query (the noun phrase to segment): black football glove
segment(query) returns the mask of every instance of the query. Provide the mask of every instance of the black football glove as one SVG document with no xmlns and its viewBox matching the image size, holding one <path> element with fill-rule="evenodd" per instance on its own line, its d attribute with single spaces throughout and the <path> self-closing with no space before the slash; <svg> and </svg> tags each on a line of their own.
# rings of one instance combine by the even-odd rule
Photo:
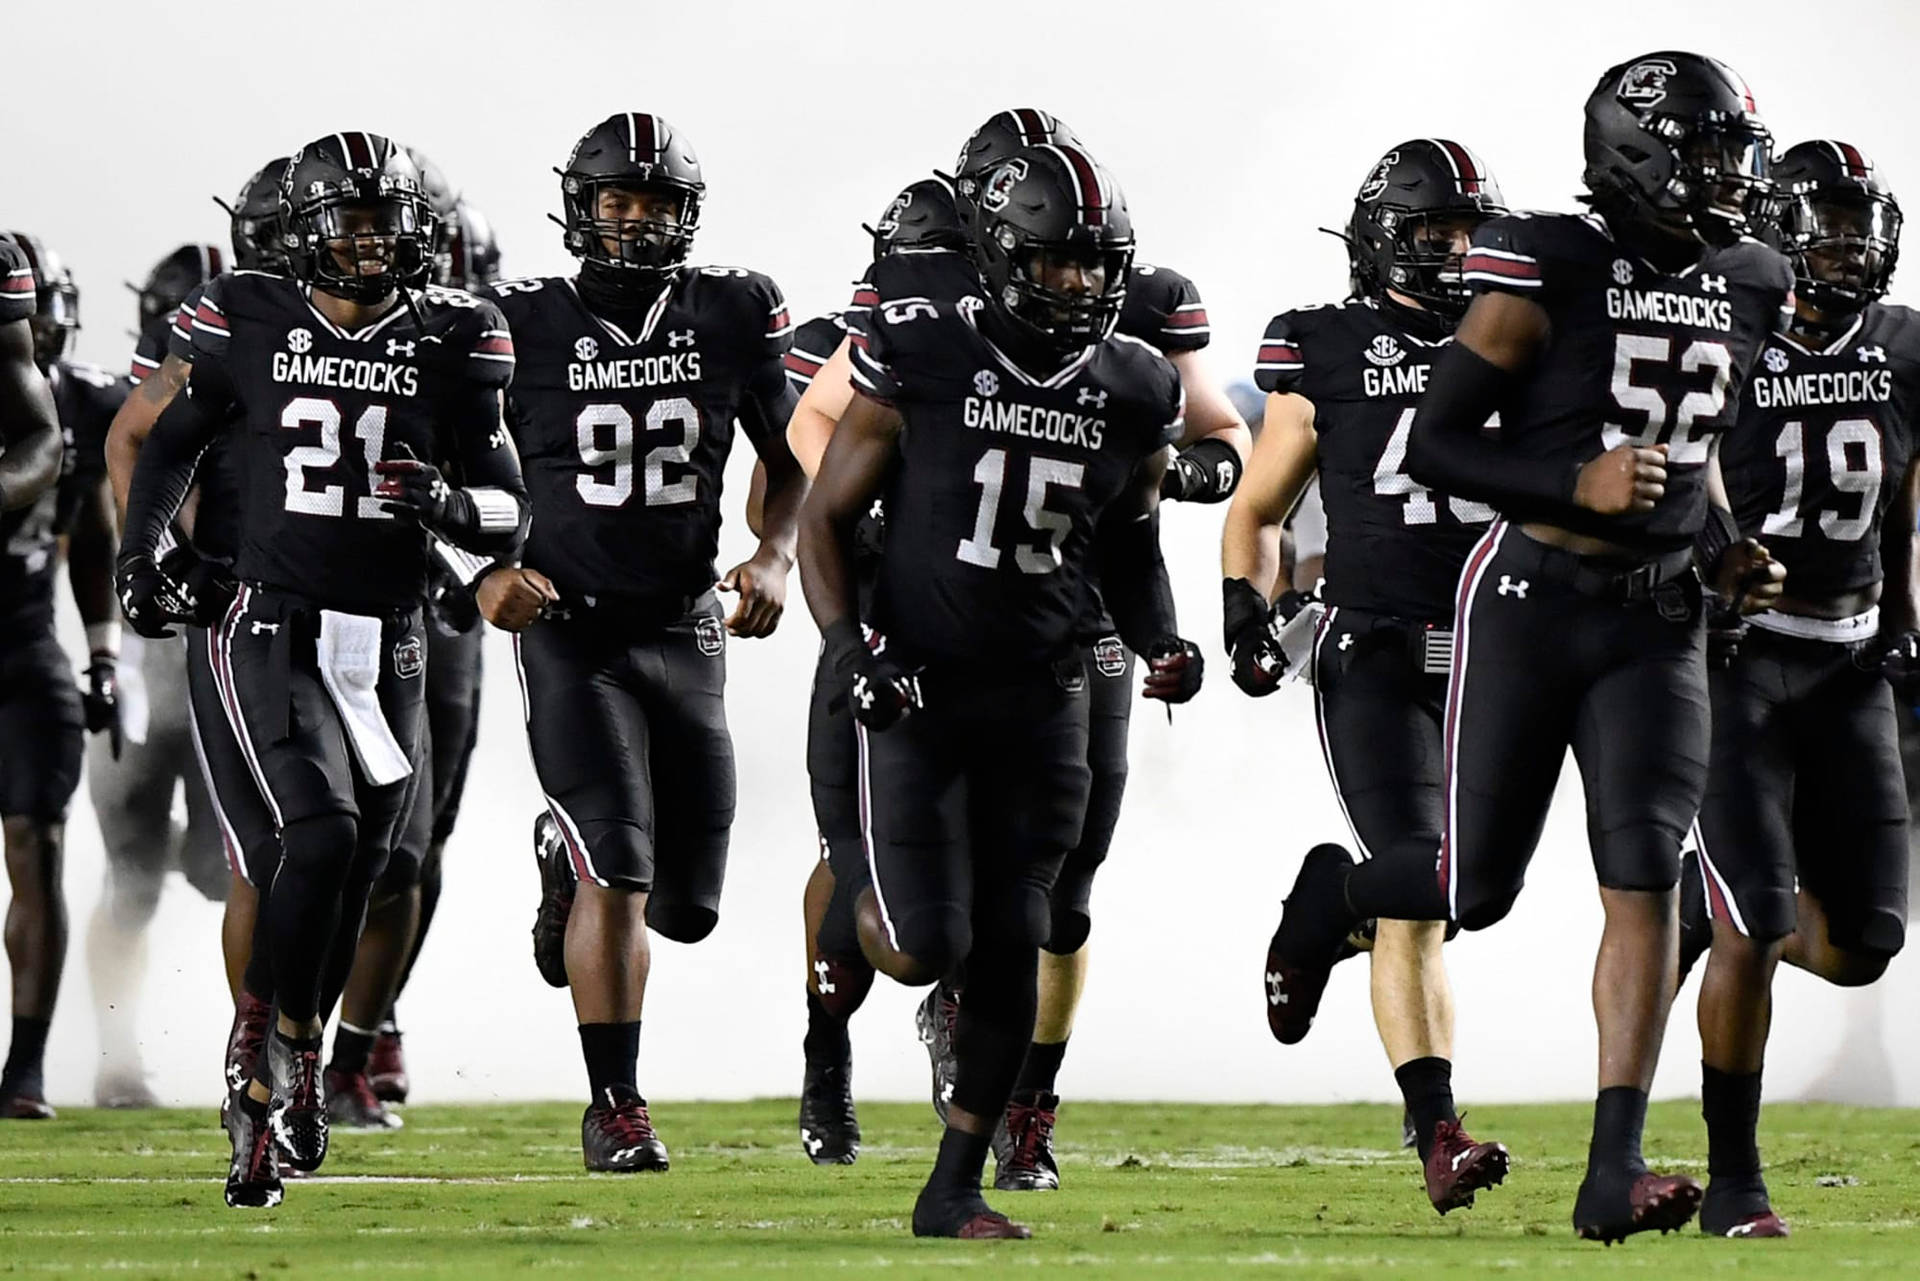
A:
<svg viewBox="0 0 1920 1281">
<path fill-rule="evenodd" d="M 1168 636 L 1155 641 L 1147 651 L 1148 668 L 1142 697 L 1163 701 L 1169 705 L 1185 703 L 1197 694 L 1202 685 L 1204 666 L 1203 656 L 1198 646 L 1177 636 Z"/>
<path fill-rule="evenodd" d="M 82 696 L 85 730 L 90 734 L 107 731 L 112 758 L 121 759 L 124 743 L 121 709 L 118 702 L 117 659 L 114 654 L 98 652 L 93 654 L 85 671 L 86 683 Z"/>
<path fill-rule="evenodd" d="M 1854 662 L 1864 670 L 1875 671 L 1885 676 L 1899 700 L 1911 704 L 1920 698 L 1920 632 L 1910 631 L 1882 634 L 1855 650 Z"/>
<path fill-rule="evenodd" d="M 409 456 L 375 462 L 373 471 L 382 478 L 375 490 L 375 496 L 385 509 L 404 519 L 411 519 L 435 532 L 473 528 L 478 522 L 472 497 L 462 489 L 451 484 L 436 465 Z M 403 442 L 396 447 L 409 453 Z"/>
<path fill-rule="evenodd" d="M 238 590 L 238 583 L 225 563 L 201 555 L 187 543 L 179 543 L 160 561 L 159 570 L 175 587 L 176 594 L 191 616 L 186 621 L 203 628 L 216 626 L 230 609 Z"/>
<path fill-rule="evenodd" d="M 175 635 L 169 624 L 194 622 L 193 602 L 184 589 L 161 571 L 151 556 L 141 553 L 128 553 L 120 557 L 116 565 L 115 590 L 126 622 L 137 634 L 150 639 L 167 639 Z"/>
<path fill-rule="evenodd" d="M 872 732 L 883 732 L 923 706 L 917 673 L 904 670 L 888 656 L 885 638 L 878 632 L 867 633 L 856 621 L 844 620 L 828 630 L 827 642 L 834 655 L 833 665 L 844 686 L 844 697 L 854 719 Z"/>
<path fill-rule="evenodd" d="M 1290 666 L 1278 640 L 1279 605 L 1270 606 L 1262 594 L 1245 578 L 1229 578 L 1223 582 L 1223 608 L 1225 642 L 1232 664 L 1232 680 L 1243 692 L 1255 698 L 1274 693 Z M 1281 599 L 1298 598 L 1284 618 L 1289 620 L 1307 600 L 1301 593 L 1290 592 Z"/>
</svg>

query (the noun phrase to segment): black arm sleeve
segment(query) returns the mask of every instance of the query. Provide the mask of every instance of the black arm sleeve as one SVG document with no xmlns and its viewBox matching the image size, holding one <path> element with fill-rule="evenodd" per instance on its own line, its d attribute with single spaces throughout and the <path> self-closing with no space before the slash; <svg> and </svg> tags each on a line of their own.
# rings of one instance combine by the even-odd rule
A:
<svg viewBox="0 0 1920 1281">
<path fill-rule="evenodd" d="M 788 377 L 782 360 L 777 356 L 760 364 L 746 382 L 736 412 L 737 422 L 763 458 L 766 453 L 766 442 L 775 435 L 784 436 L 786 426 L 799 399 L 799 393 Z"/>
<path fill-rule="evenodd" d="M 120 549 L 122 558 L 138 555 L 152 557 L 190 488 L 200 456 L 218 434 L 234 401 L 233 390 L 219 360 L 196 361 L 187 387 L 171 401 L 156 421 L 141 450 L 130 487 L 125 526 Z"/>
<path fill-rule="evenodd" d="M 450 505 L 449 518 L 440 522 L 437 532 L 460 549 L 504 561 L 516 557 L 525 540 L 530 521 L 530 505 L 516 450 L 501 418 L 500 395 L 495 387 L 474 385 L 448 408 L 450 420 L 458 424 L 452 438 L 453 463 L 467 501 Z"/>
<path fill-rule="evenodd" d="M 1217 438 L 1205 438 L 1179 453 L 1168 468 L 1163 479 L 1161 496 L 1165 499 L 1203 504 L 1220 503 L 1231 497 L 1241 477 L 1242 463 L 1239 454 L 1230 444 Z"/>
<path fill-rule="evenodd" d="M 1179 634 L 1174 599 L 1159 539 L 1158 510 L 1150 513 L 1117 513 L 1103 521 L 1096 537 L 1096 551 L 1102 593 L 1123 639 L 1137 653 L 1148 653 L 1156 641 Z"/>
<path fill-rule="evenodd" d="M 1510 518 L 1556 521 L 1581 520 L 1586 514 L 1573 501 L 1579 465 L 1524 456 L 1481 434 L 1490 416 L 1501 408 L 1514 376 L 1456 341 L 1437 362 L 1409 432 L 1406 471 L 1421 484 L 1453 496 L 1490 503 Z"/>
</svg>

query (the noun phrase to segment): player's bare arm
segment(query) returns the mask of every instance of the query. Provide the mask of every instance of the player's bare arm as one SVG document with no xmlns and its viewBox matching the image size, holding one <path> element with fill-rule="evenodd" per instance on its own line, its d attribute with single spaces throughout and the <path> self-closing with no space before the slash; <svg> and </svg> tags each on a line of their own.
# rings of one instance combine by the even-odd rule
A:
<svg viewBox="0 0 1920 1281">
<path fill-rule="evenodd" d="M 30 505 L 58 478 L 62 453 L 62 438 L 51 393 L 34 360 L 32 334 L 27 320 L 0 325 L 0 444 L 0 510 L 10 511 Z"/>
<path fill-rule="evenodd" d="M 1161 495 L 1183 501 L 1207 503 L 1224 501 L 1236 490 L 1253 444 L 1252 434 L 1208 365 L 1203 349 L 1168 351 L 1166 358 L 1178 372 L 1186 398 L 1185 430 L 1179 442 L 1180 452 L 1168 467 Z"/>
<path fill-rule="evenodd" d="M 793 398 L 780 362 L 774 361 L 750 385 L 741 406 L 742 421 L 759 454 L 757 473 L 764 468 L 765 487 L 757 530 L 761 541 L 754 555 L 722 576 L 719 589 L 739 593 L 739 600 L 725 621 L 729 632 L 743 638 L 771 636 L 784 612 L 788 576 L 796 551 L 798 519 L 808 486 L 808 477 L 789 446 L 787 434 L 779 428 L 786 418 L 781 409 Z"/>
<path fill-rule="evenodd" d="M 826 363 L 815 375 L 795 407 L 787 429 L 788 442 L 793 454 L 810 477 L 817 477 L 828 444 L 840 419 L 846 414 L 853 399 L 850 338 L 843 340 Z"/>
<path fill-rule="evenodd" d="M 1701 562 L 1703 572 L 1722 601 L 1738 608 L 1741 614 L 1751 614 L 1775 607 L 1783 597 L 1787 568 L 1773 559 L 1763 544 L 1752 538 L 1739 539 L 1719 458 L 1720 438 L 1714 439 L 1707 466 L 1706 485 L 1709 504 L 1708 529 L 1695 544 L 1712 558 Z M 1722 530 L 1734 537 L 1724 548 L 1717 545 Z"/>
<path fill-rule="evenodd" d="M 124 521 L 130 488 L 139 454 L 158 418 L 187 381 L 193 365 L 170 353 L 154 373 L 132 389 L 113 419 L 106 442 L 105 454 L 113 501 L 118 515 Z"/>
<path fill-rule="evenodd" d="M 1246 580 L 1263 598 L 1271 599 L 1280 576 L 1280 530 L 1309 485 L 1316 469 L 1315 405 L 1296 392 L 1278 392 L 1268 394 L 1262 436 L 1254 444 L 1246 472 L 1230 503 L 1223 526 L 1221 559 L 1223 578 Z"/>
</svg>

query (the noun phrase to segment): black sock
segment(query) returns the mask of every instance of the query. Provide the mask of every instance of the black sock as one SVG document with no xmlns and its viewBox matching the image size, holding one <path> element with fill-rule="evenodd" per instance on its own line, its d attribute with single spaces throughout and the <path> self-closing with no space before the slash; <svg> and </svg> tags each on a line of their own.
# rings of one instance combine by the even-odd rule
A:
<svg viewBox="0 0 1920 1281">
<path fill-rule="evenodd" d="M 1055 1082 L 1066 1051 L 1067 1040 L 1055 1043 L 1034 1042 L 1030 1045 L 1014 1086 L 1016 1094 L 1036 1092 L 1056 1093 Z"/>
<path fill-rule="evenodd" d="M 266 1123 L 272 1104 L 270 1100 L 255 1099 L 249 1090 L 241 1089 L 235 1096 L 238 1106 L 256 1123 Z"/>
<path fill-rule="evenodd" d="M 1712 1176 L 1758 1174 L 1762 1166 L 1756 1138 L 1762 1090 L 1762 1073 L 1726 1073 L 1702 1063 L 1702 1114 L 1706 1124 L 1709 1143 L 1708 1169 Z"/>
<path fill-rule="evenodd" d="M 1636 1174 L 1646 1169 L 1641 1153 L 1641 1141 L 1648 1101 L 1646 1092 L 1635 1087 L 1617 1086 L 1602 1089 L 1597 1096 L 1589 1155 L 1589 1172 L 1624 1167 Z"/>
<path fill-rule="evenodd" d="M 948 1126 L 940 1139 L 934 1168 L 928 1185 L 961 1192 L 979 1193 L 984 1162 L 991 1145 L 991 1134 L 974 1135 Z"/>
<path fill-rule="evenodd" d="M 365 1070 L 375 1034 L 352 1026 L 342 1019 L 336 1029 L 333 1051 L 329 1068 L 350 1075 L 359 1074 Z"/>
<path fill-rule="evenodd" d="M 0 1071 L 0 1076 L 10 1082 L 30 1082 L 38 1085 L 41 1079 L 44 1054 L 50 1023 L 49 1019 L 15 1015 L 12 1020 L 11 1040 L 4 1069 Z"/>
<path fill-rule="evenodd" d="M 810 1064 L 836 1065 L 844 1063 L 850 1058 L 851 1050 L 847 1020 L 836 1016 L 825 1008 L 817 994 L 809 990 L 806 998 L 808 1014 L 807 1028 L 803 1041 L 805 1060 Z"/>
<path fill-rule="evenodd" d="M 641 1026 L 640 1019 L 629 1022 L 579 1024 L 578 1029 L 593 1099 L 598 1103 L 607 1089 L 617 1086 L 637 1093 L 637 1059 Z"/>
<path fill-rule="evenodd" d="M 1435 1130 L 1440 1122 L 1457 1120 L 1451 1081 L 1451 1062 L 1439 1057 L 1422 1057 L 1407 1062 L 1394 1071 L 1415 1127 L 1418 1153 L 1423 1163 L 1431 1150 Z"/>
</svg>

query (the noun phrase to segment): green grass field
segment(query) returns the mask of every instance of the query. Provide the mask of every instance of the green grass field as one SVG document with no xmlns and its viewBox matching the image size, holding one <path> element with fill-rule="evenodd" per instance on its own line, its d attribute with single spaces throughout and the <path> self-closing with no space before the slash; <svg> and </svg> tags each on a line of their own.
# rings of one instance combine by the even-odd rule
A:
<svg viewBox="0 0 1920 1281">
<path fill-rule="evenodd" d="M 1920 1113 L 1813 1106 L 1769 1108 L 1764 1126 L 1776 1205 L 1797 1230 L 1788 1242 L 1727 1242 L 1686 1234 L 1635 1238 L 1610 1250 L 1573 1239 L 1567 1217 L 1584 1159 L 1586 1107 L 1486 1107 L 1471 1114 L 1473 1131 L 1508 1142 L 1516 1157 L 1509 1183 L 1443 1220 L 1427 1207 L 1411 1157 L 1397 1150 L 1398 1108 L 1070 1104 L 1061 1116 L 1062 1193 L 997 1196 L 998 1205 L 1034 1227 L 1031 1243 L 920 1242 L 908 1235 L 906 1219 L 937 1135 L 926 1105 L 870 1105 L 862 1110 L 867 1146 L 855 1167 L 815 1170 L 799 1154 L 790 1101 L 664 1105 L 655 1111 L 675 1164 L 667 1176 L 585 1176 L 579 1167 L 576 1105 L 416 1106 L 394 1135 L 338 1135 L 322 1177 L 292 1184 L 277 1211 L 229 1212 L 220 1201 L 226 1146 L 209 1110 L 130 1114 L 67 1110 L 58 1122 L 0 1127 L 0 1274 L 230 1277 L 533 1276 L 642 1272 L 651 1276 L 940 1277 L 1064 1266 L 1070 1275 L 1378 1277 L 1912 1278 L 1920 1276 Z M 1650 1159 L 1701 1174 L 1702 1135 L 1695 1104 L 1657 1104 L 1648 1125 Z"/>
</svg>

